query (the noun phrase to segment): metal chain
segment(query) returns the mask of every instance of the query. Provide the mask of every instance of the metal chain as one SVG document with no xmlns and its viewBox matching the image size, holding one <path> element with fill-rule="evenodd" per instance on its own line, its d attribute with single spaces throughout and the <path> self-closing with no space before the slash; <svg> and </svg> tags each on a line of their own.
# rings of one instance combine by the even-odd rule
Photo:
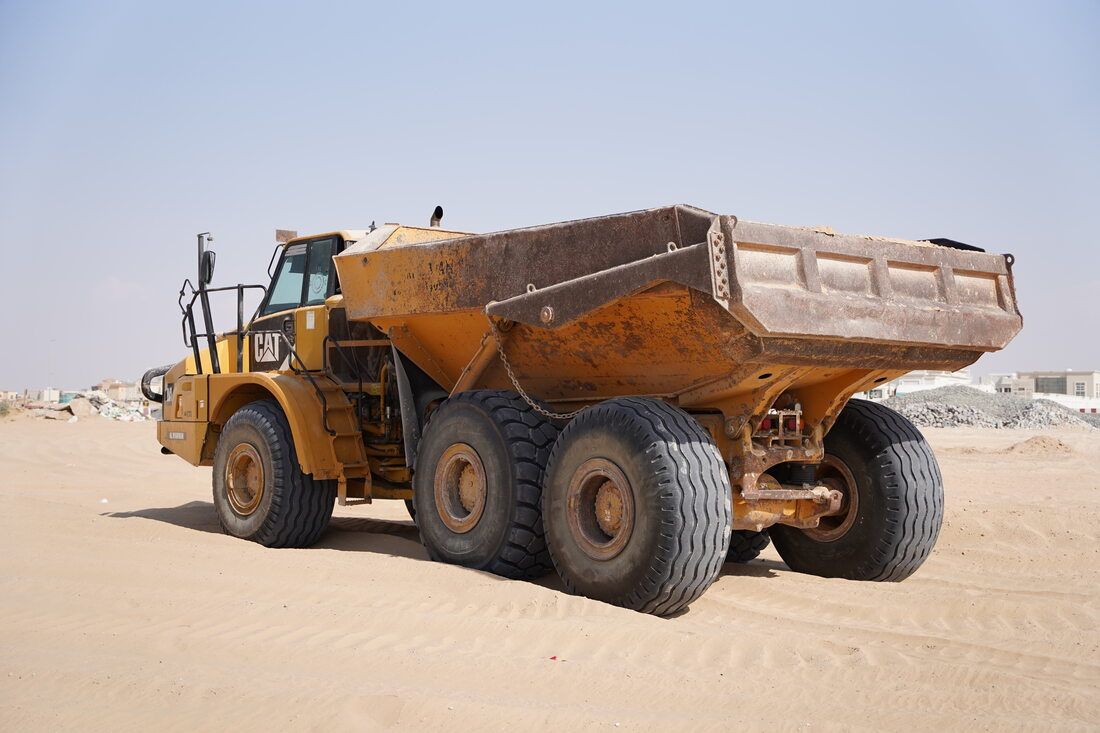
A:
<svg viewBox="0 0 1100 733">
<path fill-rule="evenodd" d="M 584 409 L 583 407 L 575 411 L 566 413 L 557 413 L 549 411 L 529 396 L 517 378 L 507 357 L 497 324 L 491 317 L 487 316 L 500 359 L 513 386 L 522 399 L 537 413 L 551 420 L 568 420 L 576 416 Z"/>
</svg>

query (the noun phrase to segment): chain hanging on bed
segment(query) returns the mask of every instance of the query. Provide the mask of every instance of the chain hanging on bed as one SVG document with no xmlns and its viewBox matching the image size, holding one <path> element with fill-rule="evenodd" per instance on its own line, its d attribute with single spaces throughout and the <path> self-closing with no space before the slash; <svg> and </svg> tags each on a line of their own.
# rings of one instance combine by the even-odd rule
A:
<svg viewBox="0 0 1100 733">
<path fill-rule="evenodd" d="M 527 404 L 537 413 L 551 420 L 569 420 L 579 414 L 584 408 L 566 413 L 558 413 L 549 411 L 535 400 L 530 397 L 517 378 L 507 357 L 498 326 L 491 316 L 487 316 L 491 332 L 495 342 L 499 357 L 503 364 L 508 377 L 516 391 Z"/>
</svg>

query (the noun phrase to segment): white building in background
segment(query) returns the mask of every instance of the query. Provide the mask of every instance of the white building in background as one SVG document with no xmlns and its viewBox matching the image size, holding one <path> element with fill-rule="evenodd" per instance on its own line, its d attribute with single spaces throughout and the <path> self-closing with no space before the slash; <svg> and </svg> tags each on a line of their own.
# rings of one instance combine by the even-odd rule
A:
<svg viewBox="0 0 1100 733">
<path fill-rule="evenodd" d="M 1054 372 L 1027 372 L 1004 374 L 992 374 L 981 377 L 978 388 L 1002 394 L 1011 394 L 1018 397 L 1050 400 L 1080 412 L 1091 413 L 1100 413 L 1100 372 L 1067 370 Z"/>
<path fill-rule="evenodd" d="M 1046 395 L 1065 395 L 1080 398 L 1089 398 L 1096 399 L 1100 398 L 1100 371 L 1083 371 L 1066 370 L 1062 371 L 1050 371 L 1020 372 L 1017 376 L 1021 379 L 1029 379 L 1034 381 L 1034 392 Z"/>
<path fill-rule="evenodd" d="M 976 388 L 990 393 L 1009 394 L 1029 399 L 1034 398 L 1035 386 L 1034 380 L 1020 377 L 1015 373 L 995 373 L 980 377 Z"/>
<path fill-rule="evenodd" d="M 1100 371 L 1076 371 L 1072 370 L 1040 372 L 1001 373 L 982 376 L 976 385 L 971 383 L 969 368 L 955 372 L 924 370 L 915 371 L 868 391 L 864 396 L 872 400 L 882 400 L 897 395 L 901 395 L 948 386 L 970 386 L 986 392 L 1010 395 L 1027 399 L 1046 399 L 1060 404 L 1079 412 L 1100 414 Z"/>
<path fill-rule="evenodd" d="M 1018 379 L 1032 382 L 1034 386 L 1034 397 L 1048 399 L 1081 412 L 1092 413 L 1100 413 L 1100 371 L 1085 371 L 1066 370 L 1058 371 L 1022 372 L 1017 375 Z"/>
<path fill-rule="evenodd" d="M 138 384 L 125 382 L 117 379 L 104 379 L 94 387 L 94 388 L 107 394 L 108 398 L 117 402 L 125 402 L 138 401 L 142 399 L 139 386 Z"/>
<path fill-rule="evenodd" d="M 119 383 L 111 386 L 107 391 L 108 397 L 117 402 L 130 402 L 142 400 L 143 398 L 140 392 L 139 385 L 127 383 Z"/>
<path fill-rule="evenodd" d="M 971 386 L 971 378 L 969 368 L 965 368 L 956 372 L 937 370 L 918 370 L 868 391 L 867 398 L 874 400 L 881 400 L 897 395 L 901 395 L 948 386 Z"/>
<path fill-rule="evenodd" d="M 58 388 L 46 388 L 38 390 L 26 390 L 24 394 L 27 401 L 42 402 L 47 402 L 51 403 L 60 401 L 61 392 Z"/>
</svg>

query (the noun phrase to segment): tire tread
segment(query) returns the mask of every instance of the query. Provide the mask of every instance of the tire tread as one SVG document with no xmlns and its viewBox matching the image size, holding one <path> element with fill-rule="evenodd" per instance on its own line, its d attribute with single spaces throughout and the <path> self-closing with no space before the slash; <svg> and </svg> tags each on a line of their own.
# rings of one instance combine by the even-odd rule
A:
<svg viewBox="0 0 1100 733">
<path fill-rule="evenodd" d="M 867 464 L 868 470 L 875 472 L 882 483 L 885 528 L 868 553 L 848 567 L 830 570 L 828 574 L 855 580 L 900 581 L 911 575 L 928 557 L 938 538 L 944 514 L 944 497 L 942 475 L 930 446 L 915 426 L 905 417 L 885 406 L 874 402 L 853 399 L 843 408 L 833 429 L 845 431 L 868 449 L 873 457 Z M 798 552 L 785 538 L 791 528 L 777 526 L 771 530 L 777 549 L 792 568 L 799 569 Z"/>
<path fill-rule="evenodd" d="M 227 422 L 223 433 L 228 431 L 237 422 L 246 421 L 263 434 L 268 443 L 273 463 L 272 496 L 267 516 L 260 527 L 249 539 L 268 547 L 278 548 L 293 547 L 307 547 L 315 544 L 329 524 L 334 506 L 336 481 L 330 480 L 318 480 L 300 470 L 293 440 L 287 420 L 276 400 L 267 399 L 250 403 L 239 409 Z"/>
<path fill-rule="evenodd" d="M 507 446 L 515 477 L 515 508 L 505 538 L 496 556 L 481 570 L 512 579 L 535 579 L 554 570 L 546 544 L 541 512 L 542 472 L 558 433 L 557 428 L 539 414 L 516 393 L 502 390 L 478 390 L 459 393 L 447 399 L 446 403 L 468 403 L 484 411 L 496 425 Z M 429 554 L 435 561 L 443 561 L 430 545 L 426 545 Z M 425 435 L 431 428 L 431 420 L 441 412 L 437 409 L 425 428 Z"/>
<path fill-rule="evenodd" d="M 632 431 L 641 444 L 648 445 L 647 456 L 657 470 L 659 497 L 665 501 L 663 523 L 669 530 L 660 533 L 657 550 L 642 581 L 626 594 L 609 602 L 642 612 L 665 616 L 676 613 L 698 598 L 717 578 L 726 556 L 732 518 L 729 482 L 724 465 L 710 436 L 693 417 L 664 401 L 639 397 L 612 398 L 582 412 L 583 422 L 599 421 Z M 551 453 L 548 465 L 552 465 L 572 426 L 577 425 L 576 418 L 563 432 Z M 571 592 L 576 592 L 576 585 L 560 563 L 555 563 L 564 585 Z M 682 471 L 670 476 L 668 468 L 678 463 L 674 454 L 682 455 Z"/>
</svg>

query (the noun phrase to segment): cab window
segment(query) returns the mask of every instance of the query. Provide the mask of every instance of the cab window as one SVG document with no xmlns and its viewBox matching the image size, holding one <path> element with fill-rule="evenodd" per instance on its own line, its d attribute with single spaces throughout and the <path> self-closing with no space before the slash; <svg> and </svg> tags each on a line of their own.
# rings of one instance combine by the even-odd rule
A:
<svg viewBox="0 0 1100 733">
<path fill-rule="evenodd" d="M 264 315 L 298 307 L 301 302 L 306 264 L 307 244 L 296 244 L 288 247 L 281 261 L 280 266 L 273 280 L 263 312 Z"/>
<path fill-rule="evenodd" d="M 308 261 L 308 275 L 306 280 L 305 305 L 314 305 L 323 303 L 330 293 L 329 285 L 332 271 L 335 240 L 331 238 L 313 242 L 310 246 Z"/>
<path fill-rule="evenodd" d="M 322 304 L 327 297 L 340 290 L 336 286 L 332 256 L 338 253 L 339 238 L 328 237 L 310 242 L 301 242 L 288 246 L 280 262 L 261 315 L 267 315 L 308 305 Z"/>
</svg>

